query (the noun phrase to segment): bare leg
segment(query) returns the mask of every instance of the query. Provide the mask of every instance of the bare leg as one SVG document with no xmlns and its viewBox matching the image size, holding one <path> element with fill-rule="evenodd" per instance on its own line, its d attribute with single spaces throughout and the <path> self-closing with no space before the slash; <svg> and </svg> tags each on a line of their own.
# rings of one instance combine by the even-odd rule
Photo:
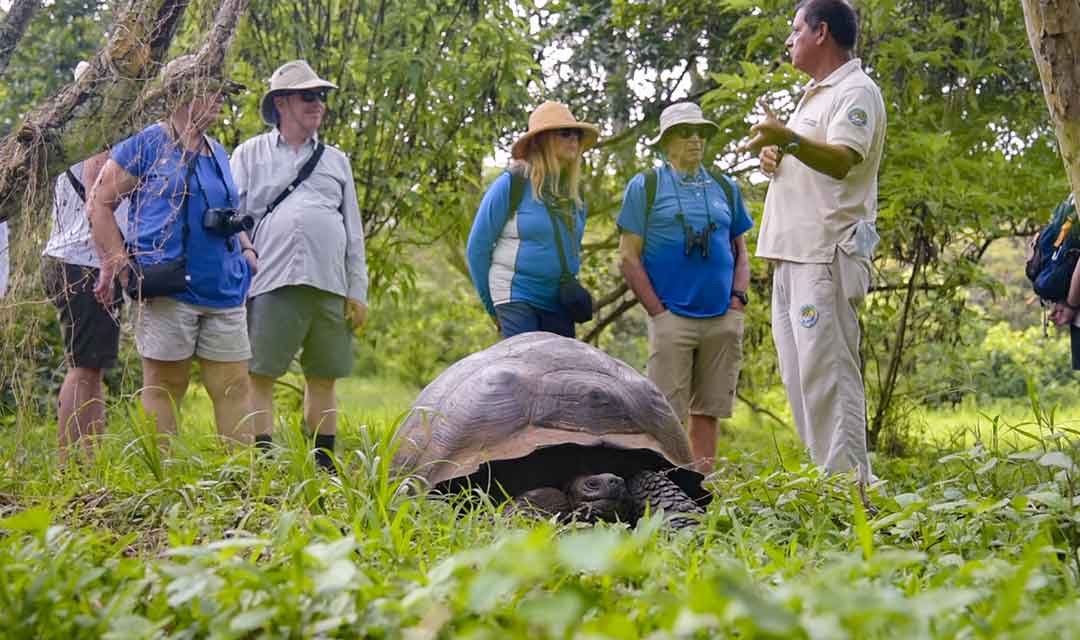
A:
<svg viewBox="0 0 1080 640">
<path fill-rule="evenodd" d="M 218 432 L 227 444 L 250 444 L 252 438 L 251 409 L 249 387 L 248 364 L 246 360 L 235 362 L 223 362 L 199 358 L 204 385 L 213 403 L 216 424 Z"/>
<path fill-rule="evenodd" d="M 305 387 L 304 410 L 305 421 L 309 429 L 321 435 L 336 435 L 336 428 L 337 406 L 335 388 L 336 379 L 314 378 L 307 378 Z"/>
<path fill-rule="evenodd" d="M 176 412 L 181 404 L 189 382 L 191 358 L 179 361 L 162 361 L 143 357 L 142 361 L 144 384 L 141 396 L 143 407 L 147 414 L 155 419 L 158 433 L 176 434 L 177 418 Z"/>
<path fill-rule="evenodd" d="M 689 419 L 689 435 L 691 443 L 691 450 L 694 469 L 701 473 L 707 474 L 713 471 L 715 464 L 715 456 L 717 444 L 718 422 L 715 416 L 697 415 L 692 414 Z"/>
<path fill-rule="evenodd" d="M 251 407 L 254 413 L 252 425 L 254 436 L 270 436 L 273 431 L 274 420 L 273 393 L 274 378 L 264 376 L 252 373 L 250 377 Z"/>
<path fill-rule="evenodd" d="M 84 436 L 101 434 L 105 427 L 105 406 L 103 400 L 102 382 L 104 373 L 102 369 L 79 367 L 70 367 L 67 372 L 59 392 L 58 403 L 58 432 L 60 464 L 66 464 L 70 448 L 80 443 L 88 460 L 92 452 L 92 441 Z"/>
</svg>

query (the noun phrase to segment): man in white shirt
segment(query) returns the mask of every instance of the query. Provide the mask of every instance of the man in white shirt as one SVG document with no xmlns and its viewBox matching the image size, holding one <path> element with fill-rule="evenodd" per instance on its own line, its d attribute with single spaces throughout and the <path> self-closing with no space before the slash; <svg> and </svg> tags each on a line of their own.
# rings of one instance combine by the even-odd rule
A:
<svg viewBox="0 0 1080 640">
<path fill-rule="evenodd" d="M 233 153 L 230 163 L 240 197 L 240 210 L 257 220 L 251 236 L 260 265 L 249 292 L 248 319 L 252 353 L 250 364 L 256 443 L 267 447 L 273 428 L 273 381 L 285 373 L 298 350 L 305 378 L 304 415 L 308 429 L 315 432 L 315 457 L 321 467 L 331 471 L 336 429 L 336 379 L 350 375 L 353 363 L 351 344 L 352 329 L 363 324 L 367 311 L 367 277 L 363 230 L 352 170 L 348 157 L 340 150 L 319 141 L 317 133 L 325 114 L 328 92 L 336 86 L 318 76 L 304 60 L 294 60 L 277 68 L 259 107 L 263 120 L 274 129 L 243 142 Z M 306 173 L 299 185 L 293 183 Z"/>
<path fill-rule="evenodd" d="M 797 6 L 792 32 L 786 41 L 794 66 L 812 76 L 786 126 L 765 106 L 766 118 L 751 129 L 753 137 L 743 148 L 760 153 L 761 170 L 771 178 L 756 253 L 774 262 L 772 326 L 783 381 L 799 435 L 810 451 L 812 460 L 832 472 L 855 470 L 862 484 L 873 478 L 866 446 L 866 400 L 860 365 L 858 307 L 870 288 L 870 258 L 878 240 L 875 228 L 878 171 L 885 139 L 886 111 L 879 87 L 862 71 L 860 60 L 852 55 L 858 31 L 855 11 L 845 0 L 805 0 Z"/>
</svg>

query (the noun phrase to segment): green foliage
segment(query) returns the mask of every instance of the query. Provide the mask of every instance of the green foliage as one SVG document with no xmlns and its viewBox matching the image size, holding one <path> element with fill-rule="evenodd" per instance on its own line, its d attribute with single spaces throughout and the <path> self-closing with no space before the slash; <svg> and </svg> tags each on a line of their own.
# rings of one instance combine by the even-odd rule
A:
<svg viewBox="0 0 1080 640">
<path fill-rule="evenodd" d="M 756 450 L 730 449 L 709 484 L 714 496 L 699 530 L 669 533 L 655 516 L 635 527 L 560 525 L 503 516 L 490 507 L 416 497 L 389 470 L 394 422 L 342 429 L 338 477 L 329 477 L 308 464 L 310 441 L 284 434 L 270 455 L 207 446 L 200 433 L 183 428 L 159 474 L 135 457 L 121 455 L 131 433 L 106 436 L 95 462 L 58 475 L 37 455 L 7 461 L 0 485 L 0 625 L 10 637 L 311 637 L 447 638 L 452 637 L 619 638 L 777 637 L 834 638 L 1072 637 L 1080 575 L 1076 451 L 1071 432 L 1034 406 L 1036 419 L 1018 444 L 998 432 L 972 447 L 876 465 L 890 491 L 870 493 L 880 512 L 869 514 L 845 477 L 828 478 L 794 462 L 786 470 Z M 24 449 L 40 453 L 52 434 L 38 427 L 22 435 Z M 10 452 L 13 434 L 2 432 L 0 446 Z"/>
</svg>

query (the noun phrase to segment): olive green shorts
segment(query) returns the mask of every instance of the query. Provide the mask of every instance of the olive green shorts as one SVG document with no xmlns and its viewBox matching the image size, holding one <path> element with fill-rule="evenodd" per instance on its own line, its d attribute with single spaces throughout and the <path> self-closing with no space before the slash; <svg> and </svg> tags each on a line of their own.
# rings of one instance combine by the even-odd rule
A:
<svg viewBox="0 0 1080 640">
<path fill-rule="evenodd" d="M 304 285 L 290 285 L 273 290 L 250 299 L 248 305 L 248 330 L 252 351 L 249 369 L 251 373 L 265 377 L 276 378 L 284 374 L 295 355 L 300 352 L 300 363 L 306 377 L 334 379 L 348 376 L 353 368 L 352 334 L 345 317 L 345 297 Z"/>
</svg>

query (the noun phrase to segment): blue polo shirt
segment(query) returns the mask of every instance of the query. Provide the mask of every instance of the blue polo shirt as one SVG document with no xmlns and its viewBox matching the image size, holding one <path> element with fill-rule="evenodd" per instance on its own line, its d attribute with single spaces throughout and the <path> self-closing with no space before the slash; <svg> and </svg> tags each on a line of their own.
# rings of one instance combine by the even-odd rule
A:
<svg viewBox="0 0 1080 640">
<path fill-rule="evenodd" d="M 214 157 L 200 154 L 196 159 L 196 168 L 190 184 L 185 185 L 189 155 L 184 155 L 160 124 L 154 124 L 111 148 L 111 158 L 140 181 L 130 198 L 127 240 L 129 250 L 140 265 L 171 261 L 185 253 L 190 281 L 187 291 L 170 297 L 186 303 L 218 308 L 236 307 L 244 303 L 251 278 L 250 270 L 241 253 L 238 239 L 234 236 L 226 237 L 203 227 L 203 216 L 208 207 L 230 207 L 239 201 L 224 148 L 212 140 Z M 185 248 L 181 215 L 186 217 L 189 230 Z M 185 189 L 188 195 L 186 208 L 184 202 Z"/>
<path fill-rule="evenodd" d="M 644 237 L 642 263 L 656 293 L 665 307 L 680 316 L 700 318 L 724 315 L 729 308 L 735 261 L 730 242 L 753 227 L 753 221 L 747 212 L 740 192 L 734 181 L 724 175 L 733 192 L 734 212 L 729 205 L 725 190 L 701 167 L 694 176 L 681 175 L 667 163 L 658 170 L 657 192 L 652 211 L 646 215 L 645 173 L 637 174 L 627 185 L 617 224 L 622 230 Z M 684 223 L 676 217 L 679 213 L 695 233 L 701 233 L 710 221 L 717 226 L 710 237 L 708 258 L 704 258 L 699 247 L 694 247 L 689 256 L 685 255 Z"/>
</svg>

